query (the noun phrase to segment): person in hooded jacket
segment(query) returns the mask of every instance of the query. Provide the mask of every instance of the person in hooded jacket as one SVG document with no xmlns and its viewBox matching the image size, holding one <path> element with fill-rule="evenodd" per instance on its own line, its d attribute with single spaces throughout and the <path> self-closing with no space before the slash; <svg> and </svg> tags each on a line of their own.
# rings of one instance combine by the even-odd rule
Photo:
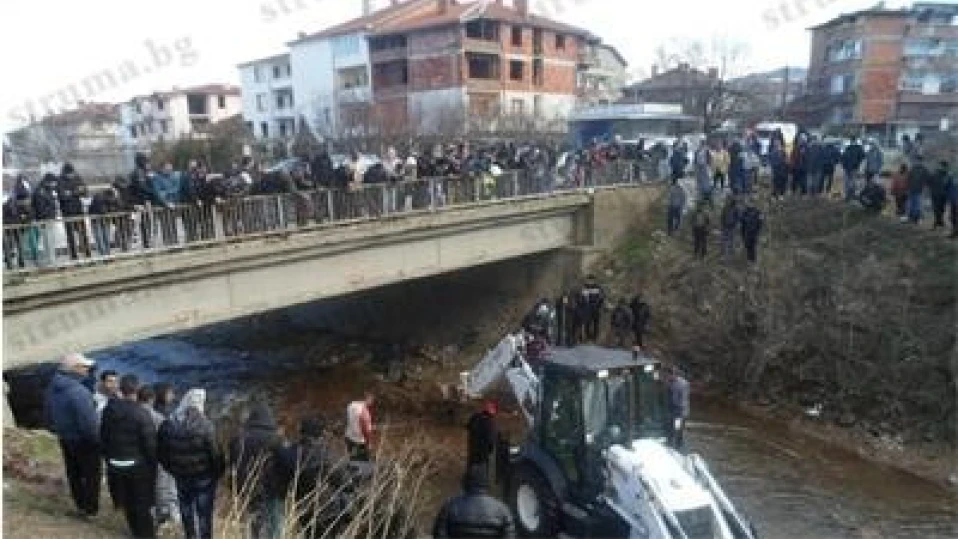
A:
<svg viewBox="0 0 958 539">
<path fill-rule="evenodd" d="M 77 352 L 64 357 L 45 394 L 46 423 L 59 440 L 70 492 L 80 516 L 87 518 L 97 515 L 99 508 L 100 489 L 102 478 L 102 464 L 99 448 L 98 419 L 93 394 L 82 383 L 95 363 Z"/>
<path fill-rule="evenodd" d="M 107 463 L 108 474 L 113 476 L 119 499 L 122 505 L 128 525 L 134 538 L 152 538 L 157 535 L 152 510 L 155 503 L 156 476 L 158 463 L 156 450 L 157 430 L 151 415 L 137 400 L 140 380 L 133 374 L 123 375 L 120 381 L 120 397 L 110 400 L 103 412 L 100 428 L 100 440 Z"/>
<path fill-rule="evenodd" d="M 205 390 L 195 388 L 187 391 L 177 408 L 160 426 L 158 436 L 158 457 L 161 465 L 175 480 L 181 520 L 187 539 L 211 539 L 213 532 L 213 513 L 218 481 L 222 477 L 225 467 L 224 458 L 217 442 L 215 427 L 204 413 L 206 397 Z"/>
<path fill-rule="evenodd" d="M 171 521 L 179 522 L 180 518 L 175 480 L 159 463 L 157 467 L 154 516 L 158 528 Z M 153 387 L 144 384 L 138 391 L 137 400 L 150 415 L 157 430 L 167 418 L 155 409 L 156 393 Z"/>
<path fill-rule="evenodd" d="M 463 494 L 446 502 L 437 516 L 433 529 L 433 537 L 437 539 L 453 538 L 457 539 L 480 538 L 516 538 L 516 532 L 512 514 L 508 507 L 495 498 L 489 495 L 489 480 L 481 466 L 474 466 L 469 468 L 463 480 Z"/>
<path fill-rule="evenodd" d="M 247 506 L 250 518 L 250 535 L 258 539 L 274 539 L 279 537 L 282 531 L 283 503 L 283 493 L 278 482 L 276 466 L 276 457 L 283 444 L 274 416 L 266 404 L 259 402 L 254 405 L 241 433 L 230 442 L 228 455 L 230 472 L 237 491 L 247 493 L 248 497 Z"/>
<path fill-rule="evenodd" d="M 313 539 L 330 535 L 339 518 L 346 510 L 346 501 L 341 491 L 343 479 L 334 467 L 327 444 L 324 439 L 325 423 L 320 417 L 302 419 L 300 426 L 300 437 L 297 442 L 280 450 L 277 456 L 277 477 L 282 492 L 291 497 L 298 511 L 299 529 L 300 535 L 307 539 Z"/>
<path fill-rule="evenodd" d="M 87 196 L 87 188 L 85 183 L 76 172 L 71 163 L 65 163 L 62 167 L 59 182 L 58 195 L 61 212 L 64 218 L 64 225 L 70 258 L 77 261 L 81 256 L 88 259 L 91 255 L 86 222 L 84 218 L 83 198 Z"/>
</svg>

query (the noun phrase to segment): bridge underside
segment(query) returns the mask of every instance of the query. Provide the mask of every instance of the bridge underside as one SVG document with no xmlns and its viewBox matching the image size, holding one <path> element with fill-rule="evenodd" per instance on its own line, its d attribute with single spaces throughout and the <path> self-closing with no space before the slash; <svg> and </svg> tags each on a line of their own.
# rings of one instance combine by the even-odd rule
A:
<svg viewBox="0 0 958 539">
<path fill-rule="evenodd" d="M 402 217 L 391 220 L 323 228 L 291 234 L 118 261 L 98 267 L 76 269 L 40 276 L 6 287 L 4 301 L 4 369 L 8 369 L 55 358 L 70 350 L 92 350 L 289 306 L 576 245 L 581 234 L 583 215 L 592 202 L 588 195 L 576 194 Z"/>
</svg>

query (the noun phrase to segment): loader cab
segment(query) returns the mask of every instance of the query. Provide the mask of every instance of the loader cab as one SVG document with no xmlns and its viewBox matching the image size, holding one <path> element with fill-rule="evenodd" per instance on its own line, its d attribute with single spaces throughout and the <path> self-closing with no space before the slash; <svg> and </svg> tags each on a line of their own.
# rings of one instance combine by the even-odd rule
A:
<svg viewBox="0 0 958 539">
<path fill-rule="evenodd" d="M 659 362 L 646 358 L 633 358 L 632 353 L 589 346 L 554 350 L 542 365 L 542 397 L 535 435 L 541 447 L 556 463 L 572 490 L 586 498 L 600 490 L 603 482 L 601 464 L 603 451 L 616 444 L 625 445 L 639 438 L 664 438 L 666 421 L 665 393 Z"/>
</svg>

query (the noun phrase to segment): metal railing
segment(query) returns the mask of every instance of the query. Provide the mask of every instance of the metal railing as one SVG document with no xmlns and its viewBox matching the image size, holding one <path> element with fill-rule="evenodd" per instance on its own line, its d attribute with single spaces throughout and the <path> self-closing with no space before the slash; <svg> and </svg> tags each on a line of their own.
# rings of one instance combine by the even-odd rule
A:
<svg viewBox="0 0 958 539">
<path fill-rule="evenodd" d="M 221 243 L 345 223 L 369 221 L 422 212 L 431 212 L 527 197 L 537 197 L 589 188 L 636 184 L 646 177 L 633 162 L 618 161 L 593 169 L 586 168 L 568 177 L 543 172 L 509 171 L 497 177 L 491 175 L 435 178 L 369 185 L 345 189 L 320 189 L 291 193 L 227 199 L 218 204 L 186 204 L 169 207 L 144 206 L 141 210 L 101 215 L 87 214 L 3 227 L 3 248 L 5 267 L 8 273 L 31 273 L 49 269 L 88 265 L 115 259 Z"/>
</svg>

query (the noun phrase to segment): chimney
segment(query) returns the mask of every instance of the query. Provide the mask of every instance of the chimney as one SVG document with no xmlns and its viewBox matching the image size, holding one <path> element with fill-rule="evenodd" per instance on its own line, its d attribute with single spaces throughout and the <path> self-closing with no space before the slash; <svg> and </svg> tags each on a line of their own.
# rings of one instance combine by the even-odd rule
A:
<svg viewBox="0 0 958 539">
<path fill-rule="evenodd" d="M 530 14 L 529 7 L 529 0 L 514 0 L 514 8 L 518 11 L 520 15 L 524 16 L 528 16 Z"/>
<path fill-rule="evenodd" d="M 712 79 L 718 79 L 718 68 L 714 67 L 710 67 L 707 73 L 709 78 Z"/>
<path fill-rule="evenodd" d="M 363 0 L 362 5 L 362 14 L 363 16 L 367 16 L 371 14 L 372 12 L 372 0 Z"/>
<path fill-rule="evenodd" d="M 684 72 L 685 72 L 689 71 L 690 67 L 690 63 L 683 62 L 679 64 L 679 69 Z"/>
</svg>

